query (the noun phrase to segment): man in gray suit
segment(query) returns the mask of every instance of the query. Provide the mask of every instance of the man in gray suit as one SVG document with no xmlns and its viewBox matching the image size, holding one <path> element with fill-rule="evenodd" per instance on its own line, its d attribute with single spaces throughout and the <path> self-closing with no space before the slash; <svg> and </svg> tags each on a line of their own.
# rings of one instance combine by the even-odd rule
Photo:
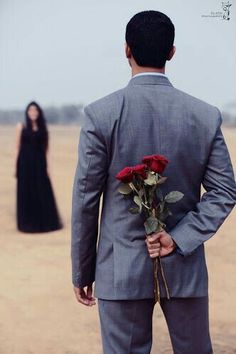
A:
<svg viewBox="0 0 236 354">
<path fill-rule="evenodd" d="M 161 307 L 167 322 L 174 354 L 208 354 L 213 352 L 209 331 L 208 302 L 208 277 L 203 243 L 213 236 L 232 210 L 236 202 L 236 186 L 231 159 L 221 130 L 222 116 L 217 108 L 183 92 L 174 87 L 165 74 L 165 63 L 175 54 L 174 37 L 174 25 L 166 15 L 156 11 L 144 11 L 133 16 L 126 28 L 126 55 L 132 70 L 132 77 L 126 86 L 92 103 L 85 107 L 85 120 L 81 129 L 78 151 L 79 157 L 73 185 L 71 254 L 73 288 L 78 301 L 87 306 L 94 305 L 97 296 L 104 354 L 150 354 L 152 343 L 152 318 L 154 305 L 153 268 L 152 258 L 160 254 L 169 288 L 171 298 L 167 300 L 161 277 Z M 168 178 L 162 189 L 165 194 L 173 190 L 178 190 L 185 194 L 183 199 L 172 206 L 172 215 L 166 219 L 166 230 L 155 234 L 149 239 L 145 236 L 144 215 L 128 213 L 128 208 L 134 205 L 131 198 L 124 198 L 117 190 L 121 183 L 114 177 L 123 167 L 139 164 L 145 155 L 160 154 L 166 156 L 169 161 L 164 174 Z M 98 223 L 100 198 L 102 200 L 100 228 Z M 201 184 L 206 190 L 201 197 Z"/>
</svg>

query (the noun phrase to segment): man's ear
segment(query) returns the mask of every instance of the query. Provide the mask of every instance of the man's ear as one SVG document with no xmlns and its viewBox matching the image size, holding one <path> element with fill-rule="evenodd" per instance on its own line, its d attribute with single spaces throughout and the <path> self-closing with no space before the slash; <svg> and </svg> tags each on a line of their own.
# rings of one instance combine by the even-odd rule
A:
<svg viewBox="0 0 236 354">
<path fill-rule="evenodd" d="M 174 55 L 176 51 L 176 46 L 175 48 L 174 44 L 167 58 L 167 61 L 170 61 Z"/>
<path fill-rule="evenodd" d="M 130 59 L 132 55 L 131 56 L 131 51 L 129 46 L 128 45 L 126 41 L 125 46 L 125 53 L 127 58 Z"/>
</svg>

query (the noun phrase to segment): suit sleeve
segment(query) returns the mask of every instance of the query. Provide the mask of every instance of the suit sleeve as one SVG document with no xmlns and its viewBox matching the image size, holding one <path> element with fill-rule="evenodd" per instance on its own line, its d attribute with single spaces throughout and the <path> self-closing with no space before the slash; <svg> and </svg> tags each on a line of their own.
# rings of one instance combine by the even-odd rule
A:
<svg viewBox="0 0 236 354">
<path fill-rule="evenodd" d="M 169 232 L 179 248 L 180 252 L 183 256 L 187 256 L 193 253 L 195 249 L 208 239 L 213 236 L 232 210 L 236 203 L 236 186 L 233 168 L 228 149 L 221 129 L 222 119 L 221 114 L 214 139 L 212 143 L 210 153 L 202 182 L 203 187 L 206 191 L 202 196 L 200 201 L 196 204 L 196 210 L 188 212 Z"/>
<path fill-rule="evenodd" d="M 177 245 L 177 249 L 176 249 L 179 254 L 184 255 L 184 254 L 178 246 Z"/>
<path fill-rule="evenodd" d="M 72 199 L 71 237 L 71 251 L 72 273 L 72 283 L 78 287 L 83 287 L 93 283 L 95 279 L 96 250 L 98 234 L 99 205 L 100 199 L 106 179 L 107 173 L 107 154 L 105 142 L 98 128 L 98 123 L 91 107 L 87 106 L 84 110 L 85 114 L 85 119 L 81 129 L 78 147 L 78 161 L 75 173 L 73 186 Z"/>
</svg>

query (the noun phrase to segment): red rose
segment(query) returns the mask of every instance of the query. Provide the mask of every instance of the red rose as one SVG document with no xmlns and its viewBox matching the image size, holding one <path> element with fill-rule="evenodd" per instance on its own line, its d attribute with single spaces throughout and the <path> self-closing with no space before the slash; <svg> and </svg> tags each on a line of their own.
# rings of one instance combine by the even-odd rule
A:
<svg viewBox="0 0 236 354">
<path fill-rule="evenodd" d="M 124 183 L 128 183 L 132 181 L 133 179 L 133 171 L 132 167 L 126 167 L 124 168 L 115 176 L 116 178 Z"/>
<path fill-rule="evenodd" d="M 147 169 L 147 165 L 145 164 L 140 164 L 135 166 L 134 165 L 133 170 L 134 174 L 141 176 L 144 180 L 145 178 L 146 180 L 147 174 L 145 170 Z"/>
<path fill-rule="evenodd" d="M 115 176 L 116 178 L 124 183 L 128 183 L 132 181 L 135 176 L 136 175 L 140 176 L 144 179 L 145 179 L 147 175 L 145 169 L 147 168 L 146 164 L 139 164 L 139 165 L 128 167 L 126 167 L 123 169 Z"/>
<path fill-rule="evenodd" d="M 151 155 L 147 156 L 144 156 L 142 160 L 142 162 L 146 164 L 151 170 L 157 173 L 161 174 L 164 170 L 169 161 L 164 156 L 160 155 Z"/>
</svg>

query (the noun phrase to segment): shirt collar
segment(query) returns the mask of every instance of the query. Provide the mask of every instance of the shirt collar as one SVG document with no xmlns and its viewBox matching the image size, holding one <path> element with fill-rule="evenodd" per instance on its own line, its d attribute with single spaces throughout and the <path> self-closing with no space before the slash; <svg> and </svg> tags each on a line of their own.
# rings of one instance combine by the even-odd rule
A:
<svg viewBox="0 0 236 354">
<path fill-rule="evenodd" d="M 167 77 L 167 75 L 163 73 L 155 72 L 143 72 L 136 74 L 133 76 L 132 77 L 132 78 L 145 75 L 149 75 L 162 76 Z"/>
<path fill-rule="evenodd" d="M 161 73 L 151 72 L 145 72 L 134 75 L 129 81 L 128 84 L 129 86 L 138 85 L 162 85 L 173 86 L 166 75 Z"/>
</svg>

